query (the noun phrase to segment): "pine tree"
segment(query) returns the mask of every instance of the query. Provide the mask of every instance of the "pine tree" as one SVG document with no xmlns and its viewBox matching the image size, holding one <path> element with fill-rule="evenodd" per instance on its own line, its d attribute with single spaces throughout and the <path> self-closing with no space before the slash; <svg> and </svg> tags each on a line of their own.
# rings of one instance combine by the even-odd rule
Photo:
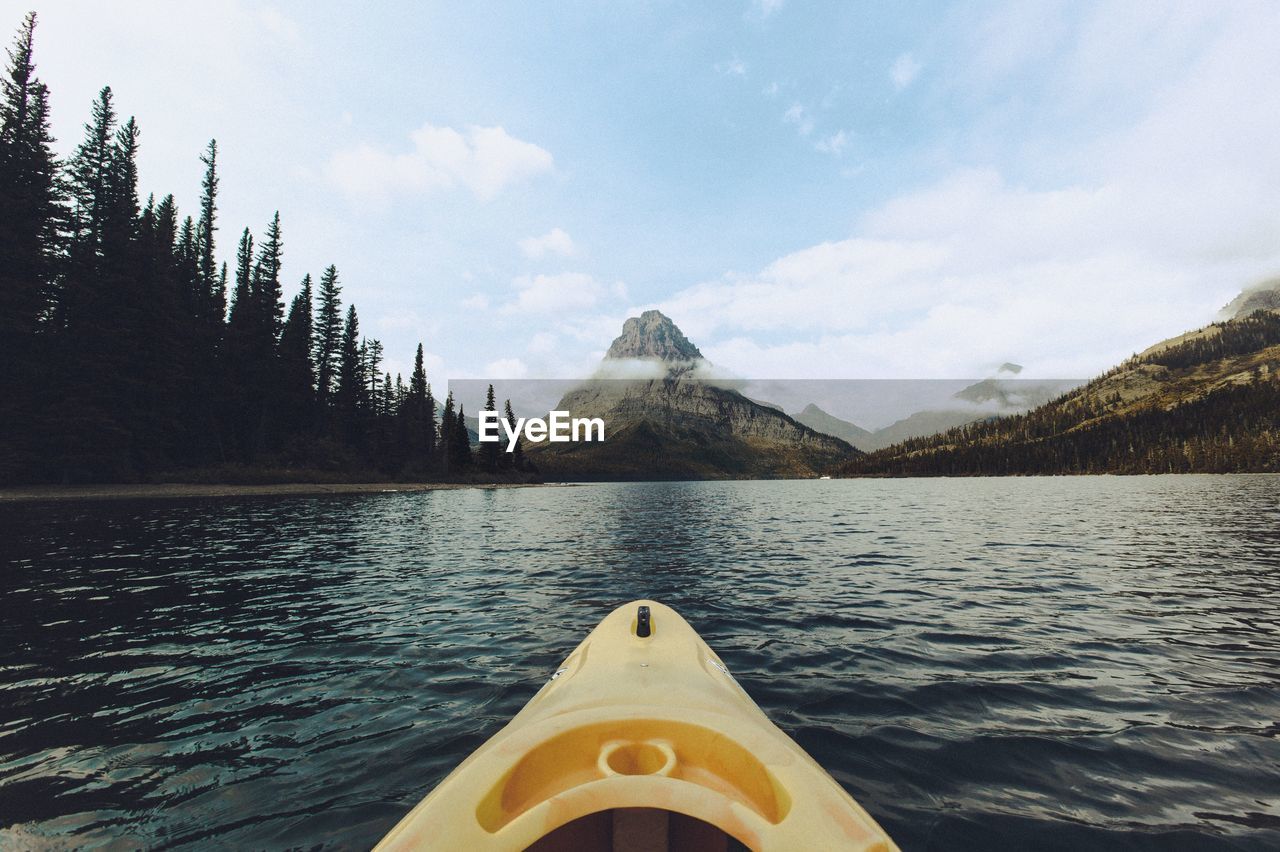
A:
<svg viewBox="0 0 1280 852">
<path fill-rule="evenodd" d="M 423 345 L 419 343 L 415 355 L 414 368 L 409 385 L 409 394 L 412 401 L 419 404 L 425 402 L 427 382 L 424 363 L 424 352 Z"/>
<path fill-rule="evenodd" d="M 521 438 L 517 436 L 512 451 L 504 454 L 507 466 L 522 472 L 525 468 L 523 448 Z M 517 422 L 509 398 L 505 404 L 504 417 L 509 429 L 514 432 Z"/>
<path fill-rule="evenodd" d="M 439 445 L 439 456 L 441 468 L 444 475 L 448 476 L 455 467 L 453 463 L 455 452 L 454 447 L 456 443 L 454 433 L 457 427 L 457 418 L 452 391 L 448 391 L 441 416 L 441 429 Z"/>
<path fill-rule="evenodd" d="M 93 105 L 91 120 L 85 126 L 85 135 L 68 165 L 68 183 L 73 204 L 68 262 L 57 306 L 57 328 L 77 337 L 101 318 L 104 285 L 101 280 L 103 223 L 110 208 L 111 171 L 115 158 L 116 117 L 110 87 L 104 87 Z"/>
<path fill-rule="evenodd" d="M 429 470 L 432 444 L 426 433 L 428 397 L 423 348 L 420 342 L 415 353 L 414 367 L 407 390 L 399 409 L 400 441 L 405 457 L 403 461 L 407 473 L 416 477 Z"/>
<path fill-rule="evenodd" d="M 225 282 L 219 277 L 211 281 L 201 270 L 201 240 L 198 224 L 188 215 L 183 220 L 179 233 L 175 258 L 176 278 L 181 297 L 184 317 L 185 359 L 188 369 L 187 381 L 183 389 L 184 433 L 182 444 L 189 463 L 204 464 L 227 461 L 228 443 L 225 439 L 230 432 L 223 426 L 226 370 L 221 352 L 225 313 Z M 214 198 L 205 191 L 201 206 L 214 207 Z M 209 164 L 204 162 L 206 179 L 210 176 Z"/>
<path fill-rule="evenodd" d="M 101 89 L 83 140 L 71 161 L 70 170 L 76 213 L 67 268 L 58 306 L 60 331 L 66 336 L 60 347 L 58 391 L 64 406 L 58 420 L 63 443 L 59 454 L 65 479 L 116 479 L 131 476 L 136 468 L 130 433 L 137 418 L 140 394 L 137 385 L 142 309 L 138 271 L 137 125 L 132 119 L 117 130 L 110 87 Z"/>
<path fill-rule="evenodd" d="M 344 438 L 354 443 L 360 435 L 359 421 L 362 413 L 363 380 L 359 352 L 359 325 L 355 306 L 351 305 L 348 309 L 346 321 L 343 330 L 339 355 L 338 380 L 334 400 Z"/>
<path fill-rule="evenodd" d="M 498 441 L 483 442 L 480 447 L 481 459 L 484 469 L 492 473 L 498 470 L 500 458 L 503 454 L 501 442 L 501 436 Z M 497 413 L 495 394 L 493 385 L 489 383 L 484 411 Z"/>
<path fill-rule="evenodd" d="M 139 284 L 144 306 L 139 359 L 142 366 L 138 380 L 142 389 L 142 414 L 134 428 L 136 445 L 140 447 L 141 464 L 144 471 L 173 468 L 179 455 L 182 391 L 188 371 L 183 355 L 185 346 L 173 262 L 176 234 L 176 213 L 172 196 L 167 196 L 157 204 L 150 197 L 140 219 L 139 232 Z"/>
<path fill-rule="evenodd" d="M 195 225 L 191 217 L 186 215 L 178 229 L 174 255 L 176 267 L 179 289 L 183 299 L 183 307 L 191 322 L 195 323 L 199 317 L 199 304 L 196 284 L 198 276 Z"/>
<path fill-rule="evenodd" d="M 367 401 L 368 381 L 368 364 L 370 356 L 370 348 L 368 339 L 362 336 L 359 341 L 357 349 L 357 364 L 360 388 L 360 396 L 361 400 Z"/>
<path fill-rule="evenodd" d="M 136 425 L 144 415 L 146 390 L 140 381 L 145 369 L 145 316 L 152 308 L 145 300 L 144 286 L 138 273 L 140 262 L 140 215 L 137 160 L 140 132 L 132 116 L 116 132 L 108 178 L 109 205 L 103 218 L 102 258 L 100 272 L 100 315 L 94 319 L 103 335 L 98 356 L 99 389 L 104 395 L 102 409 L 119 430 L 122 444 L 113 448 L 101 446 L 100 454 L 116 453 L 109 467 L 122 471 L 143 472 L 148 464 L 150 448 L 138 440 Z"/>
<path fill-rule="evenodd" d="M 257 305 L 253 276 L 254 239 L 247 226 L 242 233 L 237 246 L 234 280 L 220 354 L 222 385 L 220 396 L 220 429 L 233 444 L 237 457 L 247 462 L 260 418 L 256 401 L 259 383 L 255 365 L 261 356 L 256 343 Z"/>
<path fill-rule="evenodd" d="M 273 350 L 282 329 L 284 313 L 283 293 L 280 278 L 283 245 L 281 236 L 280 217 L 277 211 L 268 227 L 265 238 L 260 248 L 253 274 L 253 289 L 256 305 L 256 314 L 255 330 L 259 351 Z"/>
<path fill-rule="evenodd" d="M 219 179 L 217 175 L 217 140 L 210 140 L 205 152 L 200 156 L 200 162 L 206 166 L 200 203 L 200 215 L 196 230 L 197 252 L 197 270 L 204 297 L 202 312 L 206 323 L 211 327 L 220 327 L 224 320 L 227 307 L 226 303 L 225 282 L 218 278 L 215 257 L 216 202 Z"/>
<path fill-rule="evenodd" d="M 245 324 L 247 339 L 243 379 L 247 408 L 244 419 L 239 421 L 241 429 L 247 440 L 243 445 L 246 462 L 275 449 L 281 441 L 287 415 L 281 411 L 278 390 L 282 382 L 278 352 L 278 344 L 283 325 L 284 308 L 280 272 L 282 257 L 282 244 L 278 211 L 268 226 L 266 234 L 259 246 L 249 284 L 250 306 L 249 317 Z"/>
<path fill-rule="evenodd" d="M 110 171 L 114 156 L 113 148 L 116 125 L 116 116 L 110 86 L 103 88 L 93 105 L 91 120 L 85 126 L 85 137 L 77 149 L 69 165 L 69 178 L 75 209 L 74 231 L 77 243 L 89 257 L 96 257 L 100 250 L 103 221 L 109 208 Z"/>
<path fill-rule="evenodd" d="M 362 343 L 365 390 L 365 397 L 371 414 L 378 415 L 383 413 L 383 402 L 381 390 L 381 364 L 384 357 L 384 346 L 379 339 L 370 339 Z"/>
<path fill-rule="evenodd" d="M 471 443 L 465 417 L 464 406 L 459 403 L 456 422 L 451 435 L 451 465 L 455 471 L 461 472 L 472 464 Z"/>
<path fill-rule="evenodd" d="M 12 357 L 19 355 L 43 315 L 52 282 L 52 264 L 57 251 L 56 239 L 62 203 L 48 115 L 48 91 L 35 76 L 33 39 L 36 17 L 32 12 L 25 19 L 13 48 L 8 50 L 9 66 L 2 83 L 3 102 L 0 106 L 0 354 L 7 365 Z"/>
<path fill-rule="evenodd" d="M 251 336 L 250 328 L 252 323 L 254 297 L 252 291 L 253 238 L 247 226 L 242 233 L 237 250 L 235 285 L 231 296 L 229 313 L 227 321 L 227 334 L 229 345 L 232 340 L 236 341 L 233 345 L 244 347 Z"/>
<path fill-rule="evenodd" d="M 0 87 L 3 100 L 0 104 L 0 366 L 0 482 L 37 476 L 44 443 L 53 426 L 41 415 L 48 403 L 39 399 L 41 381 L 35 376 L 49 367 L 50 356 L 37 334 L 54 295 L 56 261 L 60 252 L 65 202 L 57 175 L 59 166 L 53 151 L 54 140 L 49 129 L 48 90 L 35 75 L 33 46 L 36 15 L 28 14 L 9 53 L 9 64 Z"/>
<path fill-rule="evenodd" d="M 137 250 L 140 216 L 137 160 L 140 134 L 134 119 L 130 118 L 116 133 L 110 152 L 106 190 L 106 207 L 102 214 L 101 261 L 99 274 L 104 276 L 102 300 L 105 305 L 114 306 L 114 319 L 118 326 L 111 330 L 117 334 L 131 330 L 129 323 L 121 314 L 141 310 L 136 292 Z M 127 346 L 136 341 L 120 338 L 119 345 Z"/>
<path fill-rule="evenodd" d="M 330 265 L 320 277 L 318 293 L 319 304 L 316 310 L 313 340 L 313 361 L 316 373 L 316 394 L 318 403 L 322 409 L 331 405 L 331 397 L 336 389 L 336 381 L 342 337 L 341 291 L 336 266 Z"/>
<path fill-rule="evenodd" d="M 195 226 L 190 216 L 182 218 L 170 194 L 157 207 L 157 239 L 162 248 L 163 275 L 166 298 L 172 301 L 174 321 L 167 324 L 176 348 L 173 405 L 177 412 L 177 421 L 171 434 L 172 458 L 178 466 L 202 465 L 225 460 L 216 396 L 219 388 L 219 369 L 208 336 L 209 328 L 202 322 L 199 296 Z"/>
<path fill-rule="evenodd" d="M 169 193 L 156 205 L 153 238 L 157 262 L 163 262 L 169 275 L 169 286 L 165 288 L 167 295 L 176 301 L 179 295 L 177 285 L 173 279 L 178 237 L 178 223 L 179 215 L 173 195 Z"/>
<path fill-rule="evenodd" d="M 436 402 L 429 381 L 425 387 L 425 400 L 423 406 L 425 414 L 425 420 L 421 432 L 425 458 L 428 470 L 433 467 L 439 453 L 438 431 Z"/>
<path fill-rule="evenodd" d="M 312 342 L 312 280 L 309 274 L 303 278 L 301 289 L 292 301 L 282 332 L 279 346 L 281 427 L 284 435 L 297 435 L 306 429 L 311 421 L 313 397 L 313 368 L 311 360 Z"/>
</svg>

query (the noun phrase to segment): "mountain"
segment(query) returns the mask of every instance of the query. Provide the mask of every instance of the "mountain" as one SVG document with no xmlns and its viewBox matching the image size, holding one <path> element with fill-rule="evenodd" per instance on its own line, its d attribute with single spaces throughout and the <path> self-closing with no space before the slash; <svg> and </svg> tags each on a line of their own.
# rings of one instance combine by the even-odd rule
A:
<svg viewBox="0 0 1280 852">
<path fill-rule="evenodd" d="M 932 435 L 958 426 L 988 420 L 1003 414 L 1019 413 L 1045 403 L 1075 386 L 1077 382 L 1022 380 L 997 377 L 974 383 L 953 394 L 951 406 L 919 410 L 877 430 L 868 430 L 829 414 L 812 403 L 795 416 L 795 420 L 820 432 L 841 438 L 863 452 L 873 452 L 909 439 Z M 1000 367 L 998 374 L 1020 372 L 1021 366 L 1006 363 Z"/>
<path fill-rule="evenodd" d="M 1226 320 L 1242 318 L 1258 310 L 1280 310 L 1280 278 L 1275 278 L 1245 289 L 1231 302 L 1220 311 L 1219 320 Z"/>
<path fill-rule="evenodd" d="M 972 407 L 961 410 L 927 410 L 916 412 L 885 427 L 872 431 L 829 414 L 815 404 L 811 403 L 793 417 L 796 421 L 824 434 L 839 438 L 862 452 L 873 452 L 910 438 L 935 434 L 951 428 L 991 417 L 992 413 L 978 411 Z"/>
<path fill-rule="evenodd" d="M 614 340 L 606 354 L 606 359 L 655 359 L 677 368 L 704 360 L 701 353 L 670 319 L 657 310 L 651 310 L 626 320 L 621 334 Z"/>
<path fill-rule="evenodd" d="M 997 377 L 983 380 L 969 386 L 954 394 L 954 399 L 975 405 L 995 407 L 995 411 L 987 411 L 986 416 L 996 413 L 1011 413 L 1027 410 L 1044 404 L 1078 384 L 1070 381 L 1005 379 Z"/>
<path fill-rule="evenodd" d="M 1280 471 L 1280 311 L 1259 310 L 1245 316 L 1219 323 L 1161 342 L 1084 385 L 1026 413 L 961 426 L 934 436 L 910 439 L 844 464 L 842 475 L 964 475 Z"/>
<path fill-rule="evenodd" d="M 859 449 L 867 449 L 864 445 L 875 434 L 851 422 L 840 419 L 828 413 L 812 402 L 793 417 L 796 421 L 818 432 L 836 437 Z"/>
<path fill-rule="evenodd" d="M 859 452 L 846 442 L 806 427 L 778 409 L 754 401 L 735 391 L 699 377 L 707 361 L 671 320 L 656 310 L 626 320 L 621 334 L 610 347 L 597 376 L 567 393 L 556 407 L 575 417 L 601 417 L 606 425 L 604 442 L 529 444 L 526 451 L 547 479 L 595 480 L 799 478 L 817 476 Z M 636 361 L 644 368 L 629 373 L 643 378 L 607 378 L 619 374 L 619 365 L 635 366 Z"/>
</svg>

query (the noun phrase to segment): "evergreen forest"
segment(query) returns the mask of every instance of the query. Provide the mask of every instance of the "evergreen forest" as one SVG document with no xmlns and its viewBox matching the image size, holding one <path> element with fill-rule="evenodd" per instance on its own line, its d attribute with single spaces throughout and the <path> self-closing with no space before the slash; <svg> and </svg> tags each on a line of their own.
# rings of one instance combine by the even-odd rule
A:
<svg viewBox="0 0 1280 852">
<path fill-rule="evenodd" d="M 384 345 L 362 333 L 356 305 L 343 300 L 344 284 L 336 265 L 302 278 L 287 305 L 281 272 L 286 240 L 279 212 L 258 231 L 246 227 L 229 241 L 218 218 L 219 146 L 212 139 L 198 157 L 203 173 L 198 210 L 180 212 L 172 194 L 141 196 L 137 163 L 142 134 L 134 118 L 123 118 L 108 86 L 94 100 L 81 139 L 67 158 L 58 157 L 50 128 L 51 92 L 38 76 L 34 50 L 36 14 L 23 20 L 8 54 L 0 102 L 0 483 L 63 483 L 211 479 L 238 481 L 393 479 L 429 480 L 524 474 L 523 453 L 473 452 L 461 407 L 449 395 L 439 407 L 428 382 L 420 343 L 408 381 L 383 371 Z M 234 260 L 220 260 L 220 242 L 234 246 Z"/>
</svg>

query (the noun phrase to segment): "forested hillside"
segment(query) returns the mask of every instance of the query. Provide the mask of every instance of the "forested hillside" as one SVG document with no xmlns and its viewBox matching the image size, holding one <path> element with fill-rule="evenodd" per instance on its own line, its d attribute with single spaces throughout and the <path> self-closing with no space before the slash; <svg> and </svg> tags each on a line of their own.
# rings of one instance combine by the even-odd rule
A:
<svg viewBox="0 0 1280 852">
<path fill-rule="evenodd" d="M 423 367 L 421 344 L 409 383 L 382 371 L 383 345 L 361 334 L 356 305 L 343 305 L 341 277 L 335 265 L 301 279 L 299 291 L 286 308 L 281 270 L 285 241 L 279 212 L 257 237 L 248 227 L 238 234 L 233 265 L 219 260 L 218 147 L 212 140 L 200 157 L 204 173 L 199 209 L 184 216 L 170 195 L 141 197 L 137 164 L 141 133 L 133 118 L 121 120 L 110 88 L 102 88 L 72 156 L 59 160 L 50 131 L 50 92 L 35 73 L 33 13 L 23 22 L 9 55 L 3 83 L 0 123 L 0 482 L 98 482 L 198 476 L 253 478 L 382 476 L 428 478 L 459 474 L 472 460 L 461 411 L 448 400 L 441 423 Z"/>
<path fill-rule="evenodd" d="M 1246 317 L 1213 325 L 1152 348 L 1064 396 L 1027 413 L 963 426 L 934 436 L 909 440 L 844 464 L 842 475 L 991 475 L 1079 473 L 1143 473 L 1280 471 L 1280 314 L 1260 310 Z"/>
</svg>

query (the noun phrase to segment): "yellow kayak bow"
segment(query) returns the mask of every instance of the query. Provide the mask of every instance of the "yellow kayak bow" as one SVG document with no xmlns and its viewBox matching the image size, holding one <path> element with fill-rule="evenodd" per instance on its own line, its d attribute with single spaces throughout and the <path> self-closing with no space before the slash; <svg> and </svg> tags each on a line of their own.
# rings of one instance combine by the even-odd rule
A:
<svg viewBox="0 0 1280 852">
<path fill-rule="evenodd" d="M 652 601 L 637 601 L 612 611 L 589 635 L 512 721 L 459 765 L 382 840 L 377 850 L 585 850 L 672 852 L 676 850 L 759 850 L 763 852 L 810 850 L 897 850 L 896 846 L 867 812 L 758 708 L 691 626 L 671 608 Z"/>
</svg>

